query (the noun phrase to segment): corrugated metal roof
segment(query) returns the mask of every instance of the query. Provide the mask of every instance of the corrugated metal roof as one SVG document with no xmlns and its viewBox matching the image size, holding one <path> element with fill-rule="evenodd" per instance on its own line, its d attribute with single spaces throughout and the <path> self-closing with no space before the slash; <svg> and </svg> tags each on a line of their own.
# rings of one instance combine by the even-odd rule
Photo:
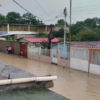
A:
<svg viewBox="0 0 100 100">
<path fill-rule="evenodd" d="M 48 42 L 48 38 L 24 38 L 25 40 L 33 43 L 36 42 L 40 42 L 38 43 L 44 42 Z M 59 39 L 57 38 L 55 38 L 51 40 L 51 42 L 55 42 L 55 43 L 59 41 Z"/>
<path fill-rule="evenodd" d="M 72 47 L 85 48 L 89 49 L 90 50 L 96 51 L 100 51 L 100 46 L 95 47 L 97 46 L 90 46 L 78 45 L 72 45 Z"/>
</svg>

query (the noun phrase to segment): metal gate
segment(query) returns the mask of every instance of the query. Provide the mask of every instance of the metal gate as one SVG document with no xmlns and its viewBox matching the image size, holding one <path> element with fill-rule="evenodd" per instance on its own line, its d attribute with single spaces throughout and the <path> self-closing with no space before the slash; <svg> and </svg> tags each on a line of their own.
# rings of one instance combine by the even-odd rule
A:
<svg viewBox="0 0 100 100">
<path fill-rule="evenodd" d="M 52 59 L 52 63 L 57 64 L 58 64 L 58 49 L 53 49 L 52 52 L 53 55 Z"/>
<path fill-rule="evenodd" d="M 20 51 L 23 51 L 25 57 L 27 57 L 27 44 L 21 43 L 20 44 Z"/>
</svg>

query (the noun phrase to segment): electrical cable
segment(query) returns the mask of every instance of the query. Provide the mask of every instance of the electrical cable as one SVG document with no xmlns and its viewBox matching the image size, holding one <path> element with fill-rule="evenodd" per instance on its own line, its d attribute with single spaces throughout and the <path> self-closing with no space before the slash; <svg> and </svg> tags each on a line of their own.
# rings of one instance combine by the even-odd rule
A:
<svg viewBox="0 0 100 100">
<path fill-rule="evenodd" d="M 49 21 L 53 19 L 54 18 L 52 18 L 48 20 L 41 18 L 33 14 L 25 8 L 19 4 L 19 3 L 14 0 L 13 0 L 16 4 L 22 8 L 22 9 L 31 14 L 35 17 L 37 17 L 37 18 L 45 21 Z M 58 16 L 59 16 L 59 15 L 58 14 Z"/>
<path fill-rule="evenodd" d="M 38 4 L 38 5 L 45 13 L 46 15 L 50 17 L 49 15 L 42 7 L 37 1 L 37 0 L 34 1 Z"/>
</svg>

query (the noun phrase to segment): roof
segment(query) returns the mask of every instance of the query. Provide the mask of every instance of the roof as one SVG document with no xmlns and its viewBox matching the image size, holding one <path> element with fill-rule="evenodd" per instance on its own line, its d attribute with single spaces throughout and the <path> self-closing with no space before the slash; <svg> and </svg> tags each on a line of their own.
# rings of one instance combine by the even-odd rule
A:
<svg viewBox="0 0 100 100">
<path fill-rule="evenodd" d="M 24 31 L 9 31 L 9 34 L 0 34 L 0 37 L 4 37 L 10 35 L 35 35 L 36 33 L 37 32 L 33 32 L 29 31 L 31 32 L 26 31 L 22 32 Z"/>
<path fill-rule="evenodd" d="M 24 38 L 26 41 L 34 43 L 35 42 L 41 42 L 39 43 L 44 42 L 48 42 L 48 38 Z M 59 39 L 57 38 L 55 38 L 51 40 L 51 42 L 55 42 L 55 43 L 59 41 Z"/>
<path fill-rule="evenodd" d="M 90 41 L 92 42 L 88 41 L 83 41 L 85 42 L 82 41 L 80 42 L 71 42 L 72 45 L 76 45 L 89 46 L 94 46 L 92 47 L 97 46 L 99 46 L 100 45 L 100 41 Z"/>
<path fill-rule="evenodd" d="M 72 47 L 85 48 L 89 49 L 90 50 L 96 51 L 100 51 L 100 46 L 89 46 L 77 45 L 72 45 Z"/>
<path fill-rule="evenodd" d="M 100 51 L 100 47 L 91 47 L 88 49 L 96 51 Z"/>
</svg>

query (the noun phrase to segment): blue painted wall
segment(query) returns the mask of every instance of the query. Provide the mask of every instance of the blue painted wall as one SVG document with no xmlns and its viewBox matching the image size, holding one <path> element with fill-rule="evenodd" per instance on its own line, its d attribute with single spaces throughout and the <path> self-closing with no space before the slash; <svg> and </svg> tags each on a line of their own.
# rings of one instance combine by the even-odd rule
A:
<svg viewBox="0 0 100 100">
<path fill-rule="evenodd" d="M 54 45 L 52 45 L 53 52 L 53 56 L 57 56 L 57 52 L 58 46 L 61 52 L 60 57 L 64 58 L 62 57 L 68 58 L 69 46 L 70 45 L 66 43 L 65 48 L 65 55 L 64 52 L 64 44 L 63 43 L 59 44 L 59 47 L 58 44 Z"/>
</svg>

